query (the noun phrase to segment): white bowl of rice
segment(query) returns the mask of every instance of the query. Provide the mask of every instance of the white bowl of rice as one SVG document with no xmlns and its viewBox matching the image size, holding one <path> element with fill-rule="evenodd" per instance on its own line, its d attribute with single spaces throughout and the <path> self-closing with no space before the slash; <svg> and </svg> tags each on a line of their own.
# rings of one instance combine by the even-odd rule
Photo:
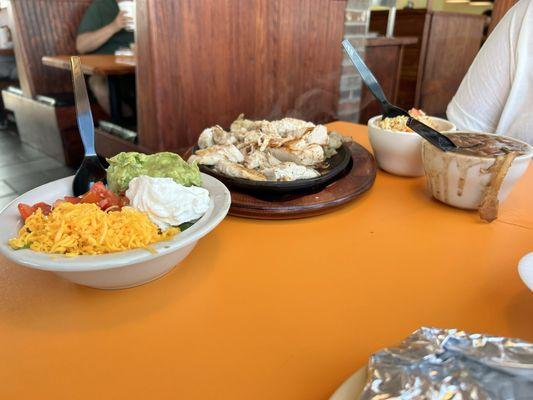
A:
<svg viewBox="0 0 533 400">
<path fill-rule="evenodd" d="M 210 201 L 209 208 L 202 217 L 189 228 L 175 235 L 169 240 L 153 244 L 150 251 L 146 249 L 137 249 L 98 255 L 80 255 L 75 257 L 39 252 L 28 249 L 13 250 L 7 242 L 16 236 L 23 225 L 17 207 L 19 203 L 34 204 L 38 202 L 46 202 L 53 204 L 55 200 L 72 193 L 73 176 L 54 181 L 34 189 L 16 198 L 0 212 L 0 253 L 8 259 L 19 265 L 34 269 L 50 271 L 74 283 L 101 289 L 118 289 L 136 286 L 149 282 L 167 273 L 188 256 L 199 240 L 213 230 L 225 218 L 231 203 L 230 193 L 223 184 L 211 176 L 202 174 L 203 187 L 209 191 Z"/>
<path fill-rule="evenodd" d="M 371 118 L 368 122 L 368 129 L 370 142 L 379 167 L 384 170 L 392 174 L 409 177 L 416 177 L 425 175 L 421 157 L 421 147 L 423 139 L 406 126 L 407 118 L 405 117 L 387 118 L 383 121 L 381 115 Z M 415 117 L 428 125 L 441 132 L 454 131 L 457 129 L 454 124 L 444 119 L 435 117 L 428 116 L 424 115 Z"/>
</svg>

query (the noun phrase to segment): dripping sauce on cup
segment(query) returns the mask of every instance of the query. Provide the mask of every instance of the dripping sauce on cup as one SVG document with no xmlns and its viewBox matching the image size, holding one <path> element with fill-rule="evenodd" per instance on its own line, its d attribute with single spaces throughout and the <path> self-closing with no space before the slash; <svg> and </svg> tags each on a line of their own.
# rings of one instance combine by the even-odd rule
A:
<svg viewBox="0 0 533 400">
<path fill-rule="evenodd" d="M 443 152 L 425 141 L 422 146 L 422 160 L 429 190 L 434 198 L 446 204 L 463 209 L 478 209 L 483 220 L 490 222 L 497 218 L 498 207 L 500 203 L 504 201 L 516 184 L 526 171 L 533 154 L 533 148 L 528 144 L 519 140 L 505 136 L 486 133 L 472 132 L 455 132 L 447 134 L 458 147 L 455 151 Z"/>
</svg>

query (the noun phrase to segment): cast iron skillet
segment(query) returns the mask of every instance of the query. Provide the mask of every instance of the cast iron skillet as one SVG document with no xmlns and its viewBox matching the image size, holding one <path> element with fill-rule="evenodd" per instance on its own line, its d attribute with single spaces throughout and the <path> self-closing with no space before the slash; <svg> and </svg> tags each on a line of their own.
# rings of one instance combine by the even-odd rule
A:
<svg viewBox="0 0 533 400">
<path fill-rule="evenodd" d="M 318 191 L 333 181 L 346 170 L 350 163 L 351 159 L 351 154 L 348 148 L 343 144 L 337 151 L 335 155 L 326 160 L 328 165 L 327 169 L 321 171 L 320 177 L 285 182 L 273 181 L 255 181 L 239 178 L 229 177 L 214 170 L 214 167 L 202 165 L 199 166 L 201 171 L 214 177 L 222 182 L 227 186 L 238 191 L 245 192 L 262 196 L 276 196 L 309 192 Z M 199 148 L 195 147 L 192 154 Z"/>
</svg>

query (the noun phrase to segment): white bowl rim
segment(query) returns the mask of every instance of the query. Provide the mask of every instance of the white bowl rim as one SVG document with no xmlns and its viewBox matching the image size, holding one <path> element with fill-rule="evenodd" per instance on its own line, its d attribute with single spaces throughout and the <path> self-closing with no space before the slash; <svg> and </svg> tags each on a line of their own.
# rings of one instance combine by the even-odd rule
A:
<svg viewBox="0 0 533 400">
<path fill-rule="evenodd" d="M 533 279 L 528 279 L 529 277 L 533 278 L 533 274 L 528 274 L 528 267 L 533 265 L 533 252 L 529 252 L 520 259 L 518 263 L 518 273 L 521 279 L 526 286 L 533 292 Z"/>
<path fill-rule="evenodd" d="M 455 131 L 445 132 L 451 135 L 465 133 L 477 133 L 497 137 L 504 137 L 518 142 L 524 144 L 529 147 L 529 152 L 523 155 L 516 157 L 514 161 L 519 161 L 533 157 L 533 147 L 527 143 L 523 141 L 509 136 L 491 133 L 476 131 L 470 131 L 463 130 L 459 131 Z M 496 157 L 484 156 L 479 156 L 469 155 L 450 151 L 445 154 L 451 154 L 449 155 L 461 158 L 492 160 Z M 430 143 L 424 140 L 423 144 L 424 146 L 426 142 L 429 146 Z"/>
<path fill-rule="evenodd" d="M 371 125 L 380 131 L 379 133 L 389 134 L 393 134 L 397 136 L 404 136 L 411 137 L 416 136 L 422 138 L 415 132 L 393 131 L 394 130 L 385 129 L 380 127 L 375 123 L 378 119 L 382 118 L 382 115 L 378 115 L 373 117 L 368 120 L 367 125 Z M 452 129 L 442 132 L 454 132 L 457 128 L 455 124 L 448 120 L 440 117 L 428 116 L 429 118 L 450 124 Z"/>
<path fill-rule="evenodd" d="M 74 257 L 69 257 L 59 254 L 42 253 L 28 249 L 12 250 L 7 243 L 0 243 L 0 253 L 10 260 L 18 264 L 35 269 L 60 272 L 75 272 L 107 270 L 150 261 L 183 248 L 197 241 L 214 229 L 227 215 L 231 202 L 231 194 L 224 184 L 212 177 L 202 173 L 203 187 L 208 186 L 212 187 L 210 191 L 210 206 L 207 212 L 192 226 L 183 232 L 176 235 L 170 240 L 153 244 L 156 253 L 152 253 L 145 249 L 135 249 L 112 253 L 97 255 L 82 255 Z M 21 201 L 22 197 L 47 186 L 52 186 L 65 181 L 73 181 L 73 176 L 50 182 L 33 189 L 14 199 L 0 211 L 0 221 L 7 216 L 3 215 L 11 205 Z M 215 189 L 219 194 L 211 193 Z"/>
</svg>

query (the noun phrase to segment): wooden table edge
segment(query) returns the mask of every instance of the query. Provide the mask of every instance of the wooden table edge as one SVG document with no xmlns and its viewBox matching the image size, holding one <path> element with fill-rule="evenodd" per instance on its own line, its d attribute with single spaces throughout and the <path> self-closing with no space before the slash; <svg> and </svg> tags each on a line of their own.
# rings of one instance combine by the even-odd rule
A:
<svg viewBox="0 0 533 400">
<path fill-rule="evenodd" d="M 82 62 L 82 70 L 84 74 L 89 75 L 97 74 L 104 75 L 127 75 L 135 73 L 136 66 L 131 65 L 126 63 L 116 63 L 124 66 L 129 68 L 120 69 L 115 71 L 111 73 L 108 71 L 104 71 L 97 67 L 93 67 L 89 68 L 87 65 Z M 69 57 L 71 56 L 60 55 L 55 56 L 43 56 L 41 60 L 43 65 L 64 70 L 70 71 L 71 69 L 69 60 L 60 58 L 58 57 Z M 109 55 L 115 57 L 122 57 L 124 56 L 119 56 Z"/>
</svg>

